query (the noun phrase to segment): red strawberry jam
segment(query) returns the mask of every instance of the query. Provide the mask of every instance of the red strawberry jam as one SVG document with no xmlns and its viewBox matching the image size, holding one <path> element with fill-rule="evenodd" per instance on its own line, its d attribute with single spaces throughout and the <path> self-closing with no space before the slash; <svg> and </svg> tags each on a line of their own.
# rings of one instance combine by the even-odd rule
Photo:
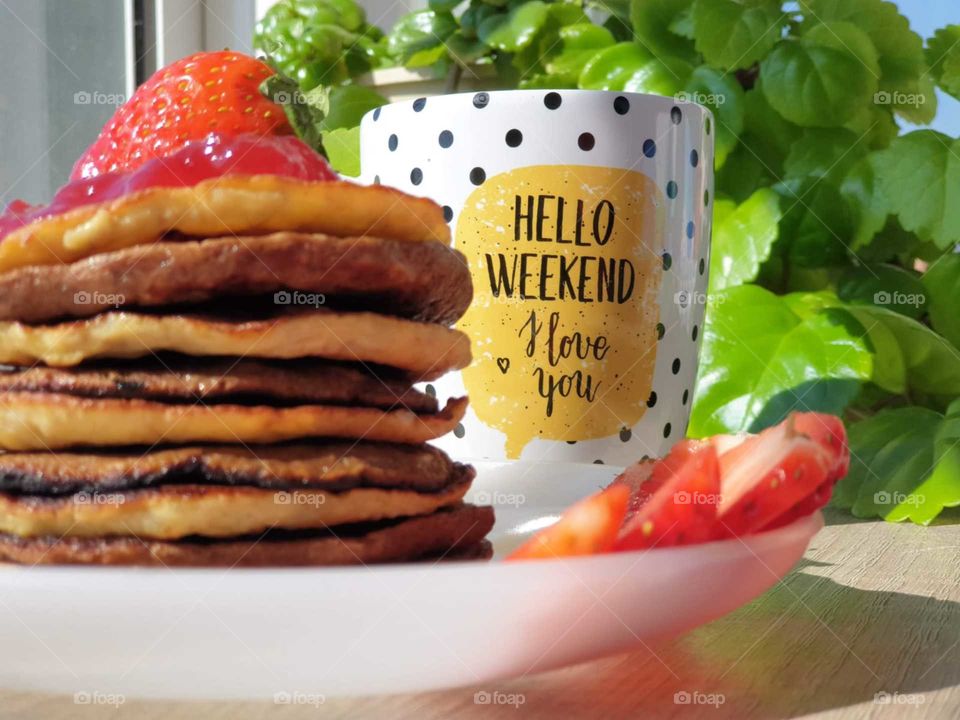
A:
<svg viewBox="0 0 960 720">
<path fill-rule="evenodd" d="M 275 175 L 302 181 L 334 181 L 337 176 L 322 157 L 295 136 L 262 136 L 249 134 L 228 136 L 212 134 L 201 141 L 186 144 L 183 148 L 165 157 L 152 159 L 130 172 L 119 171 L 73 181 L 60 188 L 47 206 L 32 206 L 20 200 L 14 200 L 0 217 L 0 240 L 12 232 L 38 219 L 64 213 L 81 206 L 113 200 L 137 191 L 157 187 L 189 187 L 206 180 L 227 175 Z"/>
</svg>

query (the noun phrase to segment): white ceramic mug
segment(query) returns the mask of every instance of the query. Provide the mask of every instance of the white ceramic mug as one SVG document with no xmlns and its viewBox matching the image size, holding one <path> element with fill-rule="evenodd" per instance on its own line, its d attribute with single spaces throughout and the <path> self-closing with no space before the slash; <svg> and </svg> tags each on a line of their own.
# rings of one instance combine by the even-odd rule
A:
<svg viewBox="0 0 960 720">
<path fill-rule="evenodd" d="M 571 90 L 525 90 L 439 96 L 388 105 L 364 116 L 361 126 L 362 179 L 431 198 L 442 206 L 454 232 L 454 244 L 467 258 L 474 283 L 475 301 L 458 326 L 472 337 L 474 361 L 470 367 L 433 383 L 439 396 L 469 393 L 472 406 L 460 428 L 437 444 L 458 457 L 627 464 L 645 455 L 659 456 L 686 434 L 706 300 L 713 179 L 713 119 L 704 107 L 665 97 L 626 93 Z"/>
</svg>

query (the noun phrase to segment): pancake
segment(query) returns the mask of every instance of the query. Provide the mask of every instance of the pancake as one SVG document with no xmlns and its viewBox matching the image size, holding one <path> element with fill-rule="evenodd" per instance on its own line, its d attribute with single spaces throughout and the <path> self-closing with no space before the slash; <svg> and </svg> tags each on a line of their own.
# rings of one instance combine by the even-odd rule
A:
<svg viewBox="0 0 960 720">
<path fill-rule="evenodd" d="M 313 405 L 278 408 L 267 406 L 167 404 L 135 399 L 95 399 L 53 394 L 7 393 L 0 397 L 0 450 L 55 450 L 79 446 L 106 447 L 187 443 L 272 443 L 303 438 L 331 437 L 407 443 L 423 443 L 452 431 L 463 418 L 467 404 L 467 398 L 451 399 L 439 413 L 419 415 L 405 409 L 385 410 L 371 408 Z"/>
<path fill-rule="evenodd" d="M 227 537 L 257 533 L 273 528 L 288 529 L 322 528 L 345 524 L 425 514 L 460 501 L 468 488 L 470 482 L 459 482 L 433 493 L 373 488 L 357 488 L 339 493 L 316 489 L 272 490 L 248 487 L 192 485 L 160 486 L 141 490 L 60 496 L 0 494 L 0 532 L 25 537 L 55 536 L 80 537 L 127 536 L 155 539 L 175 539 L 193 535 L 208 537 Z"/>
<path fill-rule="evenodd" d="M 439 205 L 383 186 L 363 186 L 347 182 L 303 182 L 270 175 L 228 176 L 208 180 L 191 187 L 165 187 L 143 190 L 108 202 L 83 206 L 69 212 L 34 221 L 0 240 L 0 273 L 26 266 L 70 263 L 96 254 L 149 243 L 171 233 L 200 238 L 234 235 L 256 235 L 282 231 L 316 232 L 343 237 L 367 235 L 411 242 L 436 240 L 448 244 L 451 236 Z"/>
<path fill-rule="evenodd" d="M 358 488 L 400 489 L 427 493 L 440 491 L 453 483 L 469 482 L 475 475 L 472 467 L 451 461 L 445 453 L 431 446 L 348 441 L 328 441 L 320 443 L 247 447 L 238 445 L 177 447 L 139 451 L 115 449 L 82 453 L 0 453 L 0 492 L 57 496 L 78 493 L 106 493 L 169 485 L 210 485 L 243 486 L 279 490 L 309 489 L 340 492 Z"/>
<path fill-rule="evenodd" d="M 165 351 L 201 356 L 253 357 L 283 359 L 309 357 L 375 363 L 405 370 L 419 379 L 433 379 L 450 370 L 465 367 L 471 359 L 469 338 L 461 332 L 435 324 L 423 323 L 365 312 L 345 313 L 320 310 L 285 314 L 275 318 L 232 322 L 205 316 L 182 314 L 159 316 L 118 311 L 105 313 L 92 318 L 49 325 L 31 325 L 9 321 L 0 322 L 0 364 L 31 365 L 38 362 L 53 366 L 72 366 L 93 358 L 134 358 Z"/>
<path fill-rule="evenodd" d="M 222 296 L 263 294 L 294 290 L 327 295 L 326 300 L 353 301 L 367 308 L 388 308 L 391 314 L 450 325 L 463 315 L 472 297 L 471 276 L 462 255 L 439 241 L 412 242 L 364 237 L 339 238 L 323 235 L 286 232 L 272 235 L 158 242 L 97 255 L 71 263 L 19 269 L 0 275 L 0 320 L 17 320 L 33 323 L 67 317 L 86 317 L 114 308 L 118 301 L 126 308 L 202 302 Z"/>
<path fill-rule="evenodd" d="M 0 561 L 28 564 L 87 564 L 106 565 L 256 567 L 273 566 L 326 566 L 370 564 L 418 560 L 426 558 L 490 557 L 490 546 L 482 539 L 492 528 L 494 520 L 492 508 L 467 505 L 456 505 L 428 515 L 367 525 L 337 528 L 335 532 L 295 532 L 272 531 L 256 537 L 213 541 L 190 539 L 173 542 L 142 540 L 127 537 L 105 538 L 22 538 L 10 535 L 0 535 Z"/>
<path fill-rule="evenodd" d="M 263 362 L 249 359 L 231 360 L 196 358 L 168 358 L 161 360 L 152 359 L 119 365 L 84 365 L 71 368 L 53 368 L 38 366 L 27 368 L 0 366 L 0 392 L 52 393 L 95 398 L 136 398 L 170 403 L 202 401 L 207 404 L 227 402 L 274 405 L 313 404 L 354 405 L 387 409 L 402 407 L 421 413 L 437 413 L 437 399 L 412 388 L 410 381 L 387 369 L 314 361 Z"/>
</svg>

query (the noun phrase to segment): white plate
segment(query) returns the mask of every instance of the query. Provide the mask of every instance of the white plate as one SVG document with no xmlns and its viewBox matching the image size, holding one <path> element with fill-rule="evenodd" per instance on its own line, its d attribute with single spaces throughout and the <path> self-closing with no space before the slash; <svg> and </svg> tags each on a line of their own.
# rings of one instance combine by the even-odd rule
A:
<svg viewBox="0 0 960 720">
<path fill-rule="evenodd" d="M 787 527 L 745 540 L 581 559 L 518 563 L 457 563 L 332 569 L 222 570 L 4 567 L 0 572 L 0 687 L 61 692 L 120 693 L 128 697 L 274 699 L 297 693 L 316 696 L 418 691 L 483 682 L 555 668 L 675 635 L 725 614 L 764 592 L 793 566 L 823 523 L 819 512 Z M 499 520 L 492 536 L 499 555 L 509 551 L 531 530 L 578 498 L 609 482 L 616 469 L 601 465 L 479 463 L 473 497 L 496 503 Z"/>
</svg>

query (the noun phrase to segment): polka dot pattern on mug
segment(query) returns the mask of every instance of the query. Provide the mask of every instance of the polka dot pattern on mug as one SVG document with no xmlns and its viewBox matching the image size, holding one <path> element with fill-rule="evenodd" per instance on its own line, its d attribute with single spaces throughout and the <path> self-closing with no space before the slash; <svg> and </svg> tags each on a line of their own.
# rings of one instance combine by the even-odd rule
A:
<svg viewBox="0 0 960 720">
<path fill-rule="evenodd" d="M 661 238 L 645 251 L 658 254 L 657 269 L 661 274 L 657 300 L 660 316 L 654 321 L 655 363 L 651 385 L 639 401 L 647 411 L 636 425 L 623 424 L 608 438 L 558 442 L 562 449 L 550 450 L 552 459 L 626 464 L 645 452 L 656 454 L 683 437 L 687 426 L 697 368 L 697 348 L 703 339 L 713 198 L 712 170 L 713 119 L 700 107 L 675 100 L 624 93 L 594 93 L 572 90 L 544 90 L 515 93 L 494 91 L 413 99 L 380 108 L 365 118 L 361 151 L 364 176 L 369 183 L 376 173 L 383 184 L 436 200 L 442 207 L 442 216 L 454 232 L 463 217 L 462 204 L 474 190 L 485 188 L 501 174 L 532 165 L 574 165 L 616 167 L 644 173 L 656 183 L 663 224 Z M 497 431 L 480 426 L 470 410 L 465 420 L 438 444 L 449 451 L 472 452 L 472 448 L 496 444 Z M 436 382 L 440 397 L 464 394 L 463 382 L 455 374 Z M 535 459 L 552 441 L 534 439 L 521 459 Z M 586 334 L 604 332 L 614 341 L 616 332 L 586 326 Z M 546 195 L 559 195 L 558 189 L 544 188 Z M 519 96 L 529 98 L 521 108 L 517 104 Z M 486 281 L 474 271 L 474 284 Z M 613 451 L 611 439 L 621 451 Z"/>
</svg>

